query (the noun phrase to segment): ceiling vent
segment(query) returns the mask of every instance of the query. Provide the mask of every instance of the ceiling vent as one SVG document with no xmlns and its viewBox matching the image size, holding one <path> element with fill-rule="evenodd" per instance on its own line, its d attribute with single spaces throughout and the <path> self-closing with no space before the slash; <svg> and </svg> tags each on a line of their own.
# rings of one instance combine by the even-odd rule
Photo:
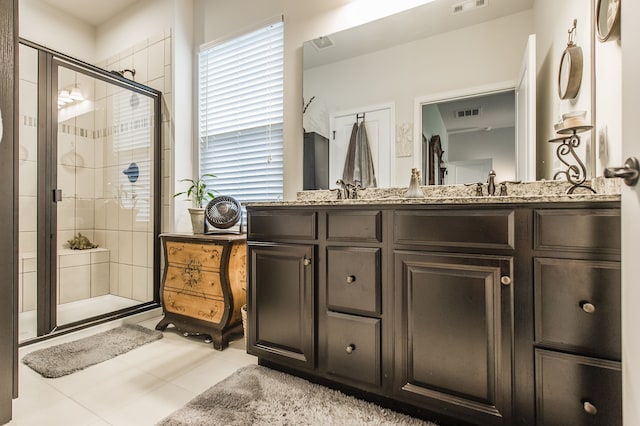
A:
<svg viewBox="0 0 640 426">
<path fill-rule="evenodd" d="M 489 5 L 488 4 L 488 0 L 468 0 L 456 4 L 452 6 L 452 11 L 453 15 L 454 15 L 472 10 Z"/>
<path fill-rule="evenodd" d="M 455 118 L 459 118 L 476 117 L 480 115 L 480 108 L 478 107 L 476 108 L 472 108 L 461 110 L 455 111 L 454 114 Z"/>
<path fill-rule="evenodd" d="M 327 36 L 323 36 L 312 40 L 313 45 L 319 50 L 325 49 L 334 46 L 334 42 L 328 37 Z"/>
</svg>

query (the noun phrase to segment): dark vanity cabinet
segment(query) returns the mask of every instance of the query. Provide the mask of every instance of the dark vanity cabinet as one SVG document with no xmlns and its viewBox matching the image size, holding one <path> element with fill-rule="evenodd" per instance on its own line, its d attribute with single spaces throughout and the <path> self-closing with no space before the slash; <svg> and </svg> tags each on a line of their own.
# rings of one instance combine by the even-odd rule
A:
<svg viewBox="0 0 640 426">
<path fill-rule="evenodd" d="M 319 370 L 332 380 L 370 391 L 377 391 L 385 385 L 390 386 L 391 364 L 383 361 L 383 328 L 387 329 L 391 323 L 390 312 L 382 312 L 383 263 L 387 256 L 383 246 L 383 236 L 382 211 L 373 209 L 368 211 L 358 210 L 349 211 L 336 209 L 332 211 L 320 212 L 323 235 L 320 244 L 325 261 L 318 283 L 319 304 L 318 315 L 319 340 L 318 344 Z"/>
<path fill-rule="evenodd" d="M 395 350 L 396 362 L 394 391 L 398 398 L 430 410 L 455 413 L 460 419 L 479 424 L 511 424 L 513 343 L 513 291 L 514 210 L 447 210 L 397 210 L 394 217 Z"/>
<path fill-rule="evenodd" d="M 573 202 L 463 205 L 389 205 L 344 204 L 332 206 L 249 206 L 249 352 L 259 356 L 259 363 L 287 371 L 441 424 L 514 425 L 621 425 L 619 202 Z"/>
<path fill-rule="evenodd" d="M 251 313 L 248 317 L 248 352 L 265 359 L 303 369 L 313 369 L 315 364 L 315 256 L 316 214 L 312 212 L 267 212 L 252 214 L 249 231 L 251 241 L 248 245 L 248 277 L 252 284 L 248 289 L 248 307 Z"/>
<path fill-rule="evenodd" d="M 533 212 L 534 226 L 534 279 L 536 402 L 537 424 L 570 426 L 587 425 L 622 425 L 621 324 L 620 220 L 618 209 L 538 209 Z"/>
</svg>

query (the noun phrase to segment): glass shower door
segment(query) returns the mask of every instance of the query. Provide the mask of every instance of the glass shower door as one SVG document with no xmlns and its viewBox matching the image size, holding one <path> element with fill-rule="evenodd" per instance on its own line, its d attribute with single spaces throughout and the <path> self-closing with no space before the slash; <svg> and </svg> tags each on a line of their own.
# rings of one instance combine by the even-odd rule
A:
<svg viewBox="0 0 640 426">
<path fill-rule="evenodd" d="M 62 194 L 57 206 L 57 325 L 69 324 L 152 301 L 154 297 L 153 282 L 153 170 L 155 127 L 153 99 L 128 88 L 98 78 L 58 62 L 57 73 L 58 86 L 57 115 L 57 190 Z"/>
<path fill-rule="evenodd" d="M 21 343 L 62 330 L 159 306 L 158 236 L 159 230 L 159 189 L 155 183 L 159 180 L 159 115 L 160 93 L 122 77 L 50 51 L 38 45 L 24 41 L 20 44 L 19 191 L 19 339 Z"/>
</svg>

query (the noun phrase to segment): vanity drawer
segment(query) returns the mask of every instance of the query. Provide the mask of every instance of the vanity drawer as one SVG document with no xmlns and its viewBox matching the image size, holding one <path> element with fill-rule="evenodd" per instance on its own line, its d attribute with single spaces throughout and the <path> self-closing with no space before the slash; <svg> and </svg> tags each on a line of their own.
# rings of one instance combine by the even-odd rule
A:
<svg viewBox="0 0 640 426">
<path fill-rule="evenodd" d="M 619 262 L 606 262 L 560 259 L 534 258 L 535 316 L 536 320 L 535 329 L 536 343 L 564 350 L 570 350 L 581 353 L 617 360 L 621 360 L 621 274 Z"/>
<path fill-rule="evenodd" d="M 381 216 L 381 211 L 358 211 L 354 212 L 348 211 L 329 211 L 327 214 L 327 240 L 338 241 L 344 240 L 350 241 L 378 242 L 382 241 Z"/>
<path fill-rule="evenodd" d="M 330 374 L 340 376 L 376 386 L 380 385 L 381 375 L 381 369 L 380 356 L 381 352 L 380 341 L 380 320 L 378 319 L 328 312 L 327 325 L 327 367 Z"/>
<path fill-rule="evenodd" d="M 380 281 L 381 256 L 379 248 L 329 247 L 327 251 L 327 290 L 328 308 L 332 310 L 378 315 L 381 313 Z"/>
<path fill-rule="evenodd" d="M 619 254 L 621 241 L 620 214 L 620 209 L 543 209 L 534 211 L 534 250 L 546 250 L 611 254 Z"/>
<path fill-rule="evenodd" d="M 289 211 L 286 209 L 279 210 L 251 211 L 248 217 L 248 239 L 258 240 L 266 238 L 271 239 L 288 239 L 311 240 L 316 238 L 317 230 L 317 216 L 316 212 L 310 211 Z"/>
<path fill-rule="evenodd" d="M 471 211 L 451 210 L 437 211 L 396 211 L 394 221 L 395 226 L 394 233 L 395 242 L 402 244 L 414 244 L 472 248 L 514 249 L 514 210 L 475 210 Z"/>
<path fill-rule="evenodd" d="M 621 367 L 619 363 L 537 349 L 535 354 L 536 372 L 536 400 L 537 424 L 547 426 L 567 426 L 598 425 L 609 426 L 622 425 L 622 382 Z"/>
</svg>

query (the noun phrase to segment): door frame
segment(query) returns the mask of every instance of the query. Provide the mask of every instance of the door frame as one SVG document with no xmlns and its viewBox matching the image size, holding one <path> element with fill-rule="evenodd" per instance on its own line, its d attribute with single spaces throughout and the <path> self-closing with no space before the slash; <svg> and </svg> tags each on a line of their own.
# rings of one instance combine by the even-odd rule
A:
<svg viewBox="0 0 640 426">
<path fill-rule="evenodd" d="M 16 111 L 18 103 L 18 90 L 16 80 L 18 68 L 18 0 L 0 0 L 0 109 L 2 113 L 2 135 L 0 135 L 0 198 L 2 202 L 0 208 L 0 234 L 6 239 L 0 246 L 0 268 L 3 272 L 0 276 L 0 298 L 7 306 L 0 310 L 0 423 L 8 422 L 12 417 L 12 399 L 17 397 L 18 385 L 18 331 L 17 314 L 18 306 L 17 293 L 18 271 L 18 197 L 18 178 L 17 157 L 15 153 L 18 124 L 18 115 Z"/>
<path fill-rule="evenodd" d="M 353 115 L 357 116 L 359 114 L 388 110 L 389 114 L 389 138 L 387 146 L 388 164 L 387 162 L 389 177 L 389 186 L 395 186 L 395 171 L 396 167 L 395 160 L 395 145 L 393 137 L 395 130 L 395 102 L 386 102 L 388 103 L 377 104 L 331 112 L 329 115 L 329 160 L 331 157 L 331 149 L 332 143 L 335 139 L 335 120 L 342 117 Z M 383 152 L 378 152 L 378 164 L 374 164 L 375 169 L 379 171 L 379 166 L 383 164 Z M 335 182 L 329 181 L 329 188 L 335 187 Z M 381 185 L 378 181 L 378 187 L 385 187 L 385 185 Z"/>
</svg>

